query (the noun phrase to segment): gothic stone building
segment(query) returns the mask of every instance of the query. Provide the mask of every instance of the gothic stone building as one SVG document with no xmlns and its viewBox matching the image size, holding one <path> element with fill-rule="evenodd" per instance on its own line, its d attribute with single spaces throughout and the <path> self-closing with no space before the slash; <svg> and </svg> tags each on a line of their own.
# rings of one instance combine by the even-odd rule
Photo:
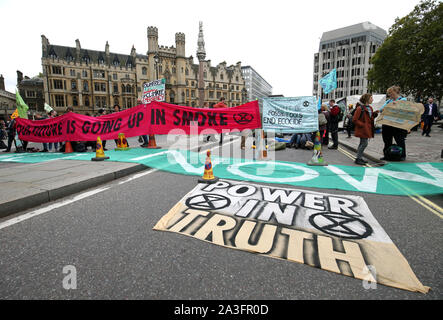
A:
<svg viewBox="0 0 443 320">
<path fill-rule="evenodd" d="M 111 53 L 107 41 L 104 51 L 97 51 L 81 48 L 80 41 L 76 39 L 76 47 L 69 47 L 52 45 L 46 37 L 42 34 L 42 64 L 44 79 L 44 87 L 45 101 L 57 110 L 64 110 L 71 105 L 77 113 L 96 112 L 98 108 L 109 108 L 116 104 L 120 105 L 123 109 L 133 107 L 142 96 L 144 83 L 161 78 L 166 79 L 166 102 L 188 106 L 199 107 L 198 86 L 199 64 L 195 64 L 192 56 L 186 58 L 185 49 L 185 34 L 176 32 L 175 39 L 175 46 L 166 47 L 158 45 L 158 28 L 149 26 L 147 30 L 148 46 L 148 51 L 146 55 L 138 54 L 133 46 L 129 55 Z M 243 104 L 247 99 L 244 80 L 241 71 L 241 63 L 229 66 L 224 61 L 213 68 L 210 60 L 203 61 L 204 99 L 211 105 L 216 103 L 221 96 L 225 96 L 228 107 Z"/>
</svg>

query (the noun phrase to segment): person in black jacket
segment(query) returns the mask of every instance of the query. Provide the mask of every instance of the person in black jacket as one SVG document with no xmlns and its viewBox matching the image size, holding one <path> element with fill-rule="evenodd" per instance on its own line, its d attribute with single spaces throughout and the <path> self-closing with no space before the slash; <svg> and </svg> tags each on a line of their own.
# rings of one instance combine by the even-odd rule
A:
<svg viewBox="0 0 443 320">
<path fill-rule="evenodd" d="M 340 121 L 339 116 L 340 112 L 340 108 L 335 102 L 335 100 L 331 100 L 329 101 L 330 109 L 330 116 L 328 120 L 328 124 L 329 130 L 331 133 L 331 137 L 333 142 L 332 146 L 328 147 L 328 149 L 338 149 L 338 126 Z"/>
<path fill-rule="evenodd" d="M 432 97 L 428 98 L 428 103 L 424 105 L 425 109 L 425 110 L 422 116 L 422 120 L 424 121 L 424 125 L 422 135 L 426 135 L 426 137 L 430 137 L 431 128 L 434 120 L 438 120 L 438 113 L 437 106 L 434 102 Z"/>
</svg>

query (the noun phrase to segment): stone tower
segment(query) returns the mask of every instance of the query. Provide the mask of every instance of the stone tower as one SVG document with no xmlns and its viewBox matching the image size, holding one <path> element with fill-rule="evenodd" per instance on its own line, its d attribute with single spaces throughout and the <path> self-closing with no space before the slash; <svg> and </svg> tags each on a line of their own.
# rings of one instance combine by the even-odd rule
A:
<svg viewBox="0 0 443 320">
<path fill-rule="evenodd" d="M 175 34 L 176 52 L 177 77 L 177 92 L 178 102 L 184 104 L 185 91 L 186 85 L 186 77 L 184 72 L 180 72 L 186 68 L 185 44 L 185 34 L 179 32 Z"/>
<path fill-rule="evenodd" d="M 157 76 L 155 68 L 159 67 L 155 65 L 154 56 L 159 53 L 158 52 L 159 47 L 158 44 L 158 31 L 157 27 L 152 27 L 152 26 L 147 28 L 148 46 L 148 66 L 149 74 L 148 72 L 149 79 L 155 80 Z"/>
<path fill-rule="evenodd" d="M 198 42 L 197 55 L 199 62 L 198 88 L 199 96 L 199 107 L 203 107 L 205 97 L 204 94 L 204 60 L 206 56 L 205 45 L 204 39 L 203 36 L 203 24 L 200 20 L 199 25 L 199 31 Z"/>
</svg>

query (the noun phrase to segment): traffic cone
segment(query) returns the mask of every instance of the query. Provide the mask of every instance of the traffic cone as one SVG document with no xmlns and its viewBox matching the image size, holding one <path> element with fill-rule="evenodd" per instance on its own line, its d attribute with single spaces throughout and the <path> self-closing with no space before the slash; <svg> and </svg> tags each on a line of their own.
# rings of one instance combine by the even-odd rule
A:
<svg viewBox="0 0 443 320">
<path fill-rule="evenodd" d="M 262 138 L 260 142 L 261 151 L 260 152 L 260 160 L 268 160 L 268 150 L 267 152 L 268 147 L 267 142 L 267 138 L 265 138 L 264 131 L 265 130 L 261 130 L 261 138 Z"/>
<path fill-rule="evenodd" d="M 102 161 L 108 159 L 110 158 L 106 156 L 105 155 L 103 148 L 102 142 L 100 138 L 101 137 L 97 137 L 96 148 L 96 157 L 91 159 L 93 161 Z"/>
<path fill-rule="evenodd" d="M 131 149 L 128 146 L 127 140 L 124 133 L 119 133 L 118 135 L 117 144 L 117 148 L 114 149 L 117 151 L 126 151 Z"/>
<path fill-rule="evenodd" d="M 209 149 L 207 152 L 207 157 L 206 157 L 204 173 L 202 178 L 198 179 L 199 184 L 200 183 L 204 183 L 211 184 L 215 183 L 220 179 L 216 177 L 214 177 L 212 164 L 211 159 L 211 152 Z"/>
<path fill-rule="evenodd" d="M 65 153 L 64 151 L 65 155 L 67 153 L 72 153 L 74 152 L 72 147 L 70 141 L 67 141 L 65 144 Z"/>
<path fill-rule="evenodd" d="M 156 145 L 155 136 L 156 135 L 149 135 L 148 147 L 146 148 L 151 149 L 159 149 L 161 148 Z"/>
<path fill-rule="evenodd" d="M 306 164 L 313 166 L 326 166 L 329 165 L 325 162 L 324 161 L 321 149 L 320 134 L 320 133 L 321 132 L 317 131 L 315 139 L 314 148 L 314 153 L 312 159 Z"/>
</svg>

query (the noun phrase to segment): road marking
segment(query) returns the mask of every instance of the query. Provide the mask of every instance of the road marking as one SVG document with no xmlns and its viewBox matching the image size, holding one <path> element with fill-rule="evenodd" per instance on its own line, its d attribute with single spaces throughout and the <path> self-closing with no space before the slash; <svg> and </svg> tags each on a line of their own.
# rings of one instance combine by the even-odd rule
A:
<svg viewBox="0 0 443 320">
<path fill-rule="evenodd" d="M 443 219 L 443 208 L 442 208 L 433 202 L 427 199 L 422 196 L 417 194 L 412 190 L 405 186 L 400 183 L 396 182 L 392 177 L 386 176 L 388 182 L 405 192 L 407 196 L 420 205 L 426 209 L 434 214 L 441 219 Z M 357 159 L 351 153 L 339 147 L 338 150 L 353 160 Z M 373 166 L 369 164 L 364 165 L 369 168 L 372 168 Z"/>
<path fill-rule="evenodd" d="M 101 188 L 85 192 L 80 194 L 76 196 L 71 199 L 61 201 L 47 206 L 27 213 L 0 223 L 0 230 L 7 227 L 29 219 L 45 213 L 57 208 L 70 204 L 74 202 L 88 197 L 99 193 L 109 189 L 111 187 L 101 187 Z"/>
</svg>

